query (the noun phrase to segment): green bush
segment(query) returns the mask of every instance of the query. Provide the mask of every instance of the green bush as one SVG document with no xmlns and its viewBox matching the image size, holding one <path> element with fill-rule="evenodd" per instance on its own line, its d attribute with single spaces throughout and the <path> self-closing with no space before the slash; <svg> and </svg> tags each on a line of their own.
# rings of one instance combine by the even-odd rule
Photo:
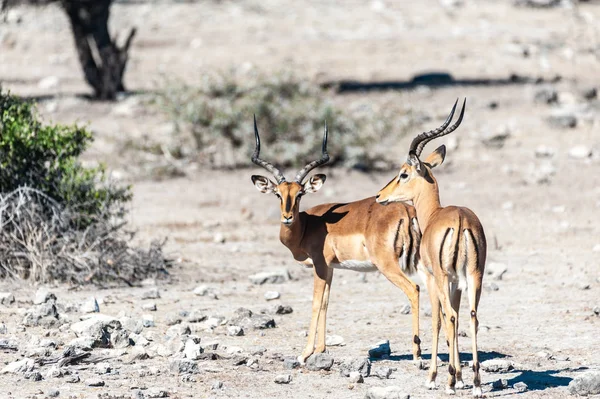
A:
<svg viewBox="0 0 600 399">
<path fill-rule="evenodd" d="M 157 97 L 157 104 L 170 115 L 176 126 L 176 133 L 191 133 L 193 144 L 201 162 L 216 167 L 232 167 L 248 165 L 254 142 L 252 131 L 252 115 L 256 114 L 263 144 L 263 156 L 280 166 L 301 166 L 308 160 L 319 156 L 324 122 L 328 123 L 330 129 L 329 152 L 332 157 L 330 164 L 338 163 L 348 167 L 371 169 L 382 159 L 381 153 L 373 149 L 393 130 L 396 138 L 404 133 L 394 117 L 380 113 L 343 111 L 332 102 L 332 94 L 315 83 L 286 71 L 267 75 L 253 70 L 244 74 L 233 71 L 222 73 L 208 73 L 203 76 L 200 85 L 196 87 L 168 81 L 165 90 Z"/>
<path fill-rule="evenodd" d="M 79 215 L 73 222 L 81 228 L 86 227 L 93 220 L 122 215 L 124 211 L 123 204 L 131 199 L 130 187 L 117 187 L 109 184 L 103 167 L 85 168 L 79 163 L 78 158 L 88 147 L 93 139 L 92 134 L 84 128 L 76 126 L 54 125 L 44 125 L 38 119 L 35 108 L 31 103 L 22 101 L 8 94 L 0 92 L 0 193 L 9 193 L 23 186 L 38 190 L 54 200 L 61 206 Z"/>
</svg>

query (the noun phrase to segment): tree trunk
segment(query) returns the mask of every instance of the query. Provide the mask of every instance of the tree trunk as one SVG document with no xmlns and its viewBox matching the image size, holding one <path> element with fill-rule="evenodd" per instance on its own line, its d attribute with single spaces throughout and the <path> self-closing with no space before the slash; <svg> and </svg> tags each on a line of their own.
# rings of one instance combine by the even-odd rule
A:
<svg viewBox="0 0 600 399">
<path fill-rule="evenodd" d="M 69 18 L 80 62 L 87 82 L 94 90 L 95 98 L 105 100 L 114 100 L 117 93 L 125 91 L 123 78 L 128 58 L 128 51 L 136 31 L 132 28 L 124 45 L 120 48 L 115 40 L 111 39 L 108 29 L 109 10 L 112 0 L 60 0 Z"/>
</svg>

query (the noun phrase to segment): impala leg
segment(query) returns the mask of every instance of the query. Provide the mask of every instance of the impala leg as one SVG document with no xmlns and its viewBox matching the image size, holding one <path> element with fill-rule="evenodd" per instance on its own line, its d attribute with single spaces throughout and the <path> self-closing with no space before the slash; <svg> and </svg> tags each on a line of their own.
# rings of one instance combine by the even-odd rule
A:
<svg viewBox="0 0 600 399">
<path fill-rule="evenodd" d="M 456 376 L 456 371 L 455 367 L 456 361 L 456 334 L 457 336 L 456 324 L 458 317 L 452 306 L 450 299 L 450 289 L 448 277 L 444 276 L 442 284 L 439 288 L 441 296 L 441 302 L 445 320 L 447 335 L 448 333 L 447 339 L 449 343 L 449 364 L 448 369 L 449 375 L 446 390 L 447 394 L 455 394 Z"/>
<path fill-rule="evenodd" d="M 331 284 L 333 275 L 333 269 L 326 266 L 326 279 L 324 292 L 319 313 L 317 333 L 317 342 L 315 350 L 315 353 L 321 353 L 325 352 L 326 346 L 326 319 L 329 300 Z"/>
<path fill-rule="evenodd" d="M 298 358 L 300 363 L 304 364 L 307 358 L 314 353 L 315 341 L 319 315 L 322 305 L 326 284 L 326 271 L 316 266 L 313 267 L 314 277 L 314 284 L 313 295 L 312 312 L 308 335 L 308 340 L 305 348 L 302 353 Z"/>
<path fill-rule="evenodd" d="M 398 266 L 397 260 L 390 263 L 386 263 L 388 266 L 380 268 L 380 270 L 385 277 L 404 292 L 407 296 L 411 305 L 413 336 L 413 360 L 421 360 L 421 350 L 420 345 L 421 341 L 419 337 L 419 287 L 402 272 Z"/>
<path fill-rule="evenodd" d="M 455 331 L 456 329 L 455 338 L 455 344 L 454 348 L 455 352 L 455 363 L 454 365 L 456 373 L 456 385 L 455 385 L 457 389 L 464 389 L 464 383 L 462 377 L 462 369 L 460 359 L 460 355 L 458 343 L 459 314 L 460 305 L 461 299 L 461 292 L 455 282 L 450 285 L 451 302 L 452 308 L 456 314 Z"/>
<path fill-rule="evenodd" d="M 474 374 L 473 385 L 473 396 L 478 397 L 482 396 L 480 372 L 480 365 L 478 358 L 477 338 L 478 322 L 477 311 L 481 293 L 481 281 L 474 278 L 470 278 L 468 289 L 468 293 L 470 308 L 470 330 L 472 339 L 473 361 L 473 370 Z"/>
<path fill-rule="evenodd" d="M 438 352 L 439 334 L 441 326 L 441 306 L 439 298 L 437 294 L 437 288 L 436 288 L 432 278 L 428 278 L 427 281 L 428 291 L 429 291 L 432 310 L 432 338 L 431 361 L 428 379 L 426 385 L 428 389 L 435 389 L 435 380 L 437 376 L 437 367 L 438 369 L 437 360 Z"/>
</svg>

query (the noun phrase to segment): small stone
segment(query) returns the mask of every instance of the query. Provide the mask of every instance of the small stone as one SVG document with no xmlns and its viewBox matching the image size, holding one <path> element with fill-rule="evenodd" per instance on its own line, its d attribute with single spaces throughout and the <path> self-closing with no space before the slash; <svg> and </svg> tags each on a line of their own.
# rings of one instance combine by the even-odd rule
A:
<svg viewBox="0 0 600 399">
<path fill-rule="evenodd" d="M 212 351 L 217 350 L 218 346 L 219 346 L 219 342 L 214 340 L 202 340 L 199 345 L 203 350 L 204 351 Z"/>
<path fill-rule="evenodd" d="M 360 372 L 351 372 L 349 375 L 349 379 L 351 383 L 364 383 L 364 379 Z"/>
<path fill-rule="evenodd" d="M 63 372 L 59 366 L 55 364 L 56 365 L 52 365 L 46 372 L 44 378 L 46 379 L 59 378 L 63 376 Z"/>
<path fill-rule="evenodd" d="M 40 372 L 34 371 L 35 372 L 31 372 L 25 373 L 25 378 L 36 382 L 41 381 L 43 378 Z"/>
<path fill-rule="evenodd" d="M 410 398 L 409 394 L 404 393 L 401 387 L 395 386 L 390 386 L 386 387 L 375 387 L 369 388 L 366 394 L 365 399 L 408 399 Z"/>
<path fill-rule="evenodd" d="M 139 361 L 148 359 L 150 357 L 146 350 L 146 349 L 141 346 L 135 346 L 128 355 L 125 362 L 128 363 L 135 363 Z"/>
<path fill-rule="evenodd" d="M 227 329 L 227 334 L 230 336 L 242 336 L 244 335 L 244 331 L 241 327 L 237 326 L 228 326 Z"/>
<path fill-rule="evenodd" d="M 593 311 L 596 316 L 600 316 L 600 306 L 597 306 L 593 308 Z"/>
<path fill-rule="evenodd" d="M 6 324 L 4 322 L 0 322 L 0 334 L 5 335 L 3 334 L 7 334 L 8 330 Z"/>
<path fill-rule="evenodd" d="M 214 243 L 218 243 L 221 244 L 226 242 L 226 240 L 225 235 L 219 232 L 214 235 L 213 240 Z"/>
<path fill-rule="evenodd" d="M 45 303 L 49 301 L 56 301 L 57 298 L 54 294 L 43 288 L 41 288 L 36 291 L 33 303 L 37 305 Z"/>
<path fill-rule="evenodd" d="M 278 384 L 288 384 L 291 382 L 292 378 L 293 377 L 289 374 L 280 374 L 275 377 L 274 382 Z"/>
<path fill-rule="evenodd" d="M 543 87 L 535 91 L 534 97 L 534 102 L 542 104 L 553 104 L 558 102 L 558 94 L 557 90 L 551 87 Z"/>
<path fill-rule="evenodd" d="M 483 371 L 490 372 L 498 372 L 502 373 L 510 371 L 514 368 L 512 362 L 507 360 L 499 359 L 492 359 L 481 362 L 481 367 Z"/>
<path fill-rule="evenodd" d="M 345 345 L 345 341 L 343 337 L 336 335 L 327 335 L 326 338 L 326 346 L 343 346 Z"/>
<path fill-rule="evenodd" d="M 536 355 L 537 356 L 546 360 L 549 360 L 553 358 L 552 354 L 546 351 L 539 351 L 541 352 L 537 352 Z"/>
<path fill-rule="evenodd" d="M 101 387 L 105 385 L 105 383 L 102 379 L 96 378 L 93 378 L 86 380 L 86 382 L 85 382 L 87 386 L 96 387 Z"/>
<path fill-rule="evenodd" d="M 312 371 L 330 370 L 333 365 L 334 360 L 332 356 L 326 353 L 317 353 L 319 354 L 314 354 L 309 357 L 306 361 L 306 368 Z"/>
<path fill-rule="evenodd" d="M 166 391 L 161 389 L 155 388 L 149 388 L 145 396 L 149 398 L 167 398 L 170 394 Z"/>
<path fill-rule="evenodd" d="M 376 344 L 368 351 L 370 359 L 371 358 L 376 359 L 387 358 L 390 356 L 391 352 L 389 341 L 390 340 L 386 340 L 380 342 Z"/>
<path fill-rule="evenodd" d="M 2 369 L 1 374 L 11 373 L 21 373 L 30 372 L 34 370 L 35 364 L 33 359 L 29 358 L 24 358 L 10 363 Z"/>
<path fill-rule="evenodd" d="M 383 367 L 378 369 L 375 371 L 375 376 L 381 379 L 389 379 L 393 371 L 391 368 L 387 367 Z"/>
<path fill-rule="evenodd" d="M 401 306 L 399 310 L 400 314 L 407 315 L 409 315 L 411 312 L 411 305 L 409 304 L 405 304 Z"/>
<path fill-rule="evenodd" d="M 170 338 L 184 336 L 191 334 L 191 330 L 187 324 L 178 324 L 172 326 L 168 328 L 165 334 L 167 338 Z"/>
<path fill-rule="evenodd" d="M 82 303 L 80 310 L 84 313 L 97 313 L 100 311 L 98 303 L 95 297 L 90 297 Z"/>
<path fill-rule="evenodd" d="M 156 326 L 155 325 L 154 318 L 152 315 L 148 315 L 146 314 L 142 316 L 142 323 L 143 327 L 148 328 Z"/>
<path fill-rule="evenodd" d="M 142 310 L 147 311 L 157 311 L 157 308 L 156 303 L 152 302 L 150 302 L 142 305 Z"/>
<path fill-rule="evenodd" d="M 261 311 L 261 313 L 265 314 L 276 315 L 280 315 L 289 314 L 293 312 L 292 306 L 277 304 L 270 307 L 271 308 L 263 309 Z"/>
<path fill-rule="evenodd" d="M 141 299 L 158 299 L 160 298 L 160 294 L 158 288 L 155 287 L 151 289 L 142 293 Z"/>
<path fill-rule="evenodd" d="M 259 273 L 249 276 L 249 280 L 256 285 L 261 285 L 266 283 L 275 284 L 280 284 L 290 280 L 291 278 L 288 270 L 286 269 L 279 270 L 268 272 L 263 272 Z"/>
<path fill-rule="evenodd" d="M 280 293 L 276 291 L 267 291 L 266 293 L 265 291 L 264 298 L 268 301 L 278 299 L 280 298 Z"/>
<path fill-rule="evenodd" d="M 165 321 L 168 326 L 173 326 L 182 322 L 182 321 L 181 317 L 177 314 L 170 314 L 166 317 Z"/>
<path fill-rule="evenodd" d="M 548 124 L 552 127 L 560 129 L 575 128 L 577 125 L 577 118 L 572 113 L 558 112 L 560 113 L 555 113 L 549 116 L 546 120 Z"/>
<path fill-rule="evenodd" d="M 365 378 L 369 377 L 371 373 L 371 361 L 367 358 L 356 358 L 344 361 L 340 366 L 340 374 L 345 377 L 349 377 L 350 373 L 354 372 L 358 372 Z"/>
<path fill-rule="evenodd" d="M 94 369 L 96 373 L 101 375 L 104 374 L 109 374 L 112 370 L 112 368 L 109 363 L 105 362 L 101 362 L 97 364 L 96 365 Z"/>
<path fill-rule="evenodd" d="M 501 125 L 495 132 L 488 132 L 484 134 L 481 140 L 484 145 L 491 148 L 498 149 L 502 148 L 507 140 L 511 135 L 509 127 L 505 125 Z"/>
<path fill-rule="evenodd" d="M 492 383 L 492 390 L 496 391 L 499 390 L 503 390 L 508 388 L 508 381 L 505 379 L 498 379 Z"/>
<path fill-rule="evenodd" d="M 59 78 L 55 76 L 49 76 L 42 79 L 38 82 L 38 87 L 41 89 L 45 89 L 45 90 L 57 88 L 59 84 Z"/>
<path fill-rule="evenodd" d="M 499 286 L 496 283 L 492 282 L 484 282 L 483 284 L 483 288 L 489 291 L 497 291 L 499 290 Z"/>
<path fill-rule="evenodd" d="M 47 396 L 52 398 L 57 397 L 61 394 L 60 393 L 58 389 L 49 389 L 46 393 Z"/>
<path fill-rule="evenodd" d="M 198 360 L 203 352 L 203 350 L 200 345 L 200 344 L 196 342 L 192 339 L 188 339 L 185 344 L 184 350 L 183 351 L 185 358 L 192 360 Z"/>
<path fill-rule="evenodd" d="M 197 363 L 191 360 L 187 359 L 172 359 L 169 364 L 169 371 L 181 374 L 184 373 L 198 373 L 198 367 Z"/>
<path fill-rule="evenodd" d="M 80 338 L 91 338 L 93 341 L 93 347 L 101 347 L 105 348 L 110 347 L 110 337 L 112 333 L 121 329 L 121 323 L 114 317 L 98 313 L 85 320 L 70 325 L 71 330 Z"/>
<path fill-rule="evenodd" d="M 204 296 L 208 297 L 212 299 L 218 299 L 217 293 L 216 292 L 214 288 L 209 287 L 205 285 L 201 285 L 201 286 L 196 287 L 193 292 L 195 295 L 200 296 Z"/>
<path fill-rule="evenodd" d="M 289 357 L 287 359 L 286 357 L 283 361 L 284 368 L 289 369 L 294 369 L 300 366 L 300 362 L 296 359 L 298 358 Z"/>
<path fill-rule="evenodd" d="M 193 323 L 198 323 L 207 320 L 208 316 L 204 313 L 200 311 L 191 311 L 189 314 L 188 318 L 188 322 Z"/>
<path fill-rule="evenodd" d="M 569 157 L 573 159 L 584 159 L 589 158 L 592 154 L 592 150 L 589 148 L 583 145 L 578 145 L 571 148 L 568 153 Z"/>
<path fill-rule="evenodd" d="M 588 100 L 592 100 L 596 98 L 597 98 L 598 92 L 596 88 L 595 87 L 591 87 L 593 88 L 590 88 L 583 90 L 582 95 L 584 99 Z"/>
<path fill-rule="evenodd" d="M 502 204 L 502 209 L 505 210 L 512 210 L 514 207 L 514 203 L 511 201 L 507 201 Z"/>
<path fill-rule="evenodd" d="M 0 295 L 0 304 L 4 305 L 8 305 L 13 303 L 15 302 L 15 298 L 13 294 L 9 292 L 1 292 Z"/>
<path fill-rule="evenodd" d="M 77 375 L 73 375 L 69 377 L 65 380 L 65 382 L 70 383 L 79 383 L 80 381 L 80 377 Z"/>
<path fill-rule="evenodd" d="M 535 156 L 538 158 L 550 158 L 554 156 L 556 152 L 555 149 L 542 144 L 537 147 L 535 151 Z"/>
<path fill-rule="evenodd" d="M 589 371 L 577 376 L 569 383 L 568 388 L 570 393 L 574 395 L 579 395 L 583 396 L 594 395 L 600 394 L 600 371 L 595 370 L 593 371 Z"/>
<path fill-rule="evenodd" d="M 518 382 L 513 385 L 514 390 L 515 389 L 521 393 L 526 392 L 528 389 L 528 387 L 526 383 L 522 382 Z"/>
</svg>

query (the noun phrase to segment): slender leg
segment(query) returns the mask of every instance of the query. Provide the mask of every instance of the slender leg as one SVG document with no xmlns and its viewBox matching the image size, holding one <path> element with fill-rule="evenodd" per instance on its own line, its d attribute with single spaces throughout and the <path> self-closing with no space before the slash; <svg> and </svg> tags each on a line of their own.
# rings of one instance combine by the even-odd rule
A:
<svg viewBox="0 0 600 399">
<path fill-rule="evenodd" d="M 421 360 L 421 353 L 419 333 L 419 287 L 404 274 L 399 267 L 397 261 L 392 259 L 392 260 L 383 264 L 379 269 L 384 276 L 406 294 L 411 304 L 413 335 L 413 360 Z"/>
<path fill-rule="evenodd" d="M 464 383 L 462 379 L 462 371 L 460 359 L 458 343 L 459 313 L 461 299 L 461 295 L 462 291 L 458 290 L 457 284 L 452 283 L 450 288 L 451 298 L 451 304 L 456 314 L 456 321 L 455 325 L 456 330 L 455 339 L 455 362 L 454 366 L 456 371 L 456 389 L 464 389 Z"/>
<path fill-rule="evenodd" d="M 325 352 L 326 346 L 326 319 L 329 300 L 331 284 L 333 275 L 333 269 L 329 267 L 326 267 L 327 271 L 325 289 L 323 294 L 323 298 L 320 309 L 318 321 L 317 336 L 317 342 L 315 350 L 315 353 L 321 353 Z"/>
<path fill-rule="evenodd" d="M 442 285 L 439 289 L 442 297 L 441 299 L 442 307 L 445 317 L 448 336 L 447 338 L 450 345 L 449 350 L 449 364 L 448 369 L 449 373 L 448 380 L 448 384 L 445 391 L 449 394 L 455 394 L 456 374 L 455 366 L 456 362 L 456 322 L 458 318 L 451 304 L 450 297 L 448 276 L 444 276 Z"/>
<path fill-rule="evenodd" d="M 314 277 L 314 286 L 313 297 L 312 312 L 308 335 L 308 340 L 305 348 L 302 353 L 298 358 L 299 362 L 303 364 L 309 356 L 314 353 L 314 349 L 317 326 L 318 321 L 323 299 L 325 288 L 326 287 L 325 270 L 318 270 L 318 266 L 313 267 Z"/>
<path fill-rule="evenodd" d="M 473 362 L 473 370 L 474 374 L 473 385 L 473 397 L 482 397 L 480 371 L 479 373 L 480 365 L 478 359 L 477 336 L 478 323 L 477 312 L 478 305 L 481 293 L 481 281 L 471 277 L 469 280 L 468 293 L 470 308 L 470 330 L 472 338 Z"/>
<path fill-rule="evenodd" d="M 432 309 L 432 338 L 431 361 L 428 379 L 426 385 L 430 389 L 435 389 L 435 380 L 437 376 L 437 363 L 438 349 L 439 335 L 441 324 L 441 307 L 434 281 L 432 277 L 427 278 L 427 283 Z"/>
</svg>

